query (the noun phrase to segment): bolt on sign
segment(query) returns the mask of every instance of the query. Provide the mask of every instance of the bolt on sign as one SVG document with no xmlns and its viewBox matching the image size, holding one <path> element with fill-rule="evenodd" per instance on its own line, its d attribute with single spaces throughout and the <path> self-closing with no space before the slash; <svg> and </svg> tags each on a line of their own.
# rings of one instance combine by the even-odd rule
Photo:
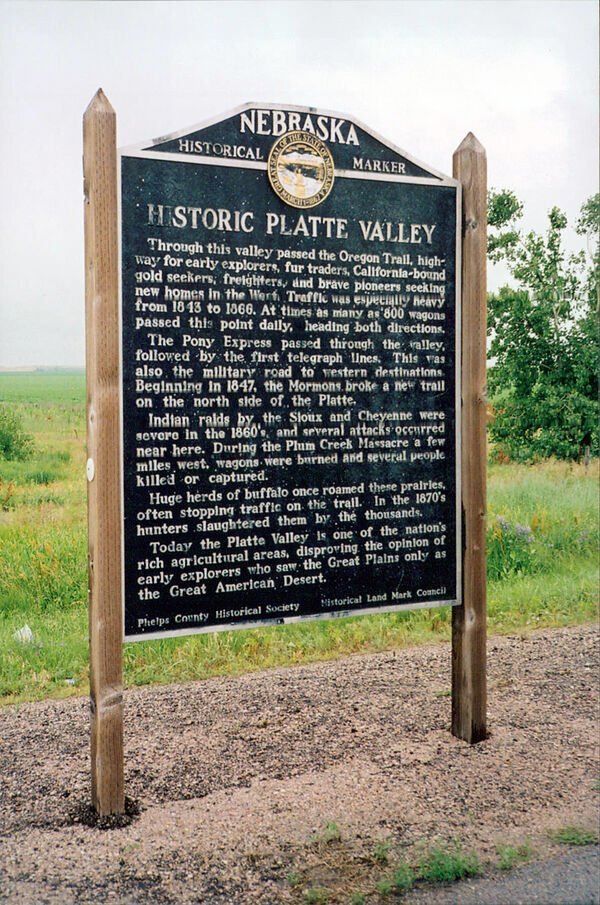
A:
<svg viewBox="0 0 600 905">
<path fill-rule="evenodd" d="M 460 183 L 417 161 L 354 119 L 309 108 L 249 104 L 205 124 L 120 151 L 121 307 L 124 638 L 129 640 L 327 617 L 460 603 L 459 366 Z"/>
</svg>

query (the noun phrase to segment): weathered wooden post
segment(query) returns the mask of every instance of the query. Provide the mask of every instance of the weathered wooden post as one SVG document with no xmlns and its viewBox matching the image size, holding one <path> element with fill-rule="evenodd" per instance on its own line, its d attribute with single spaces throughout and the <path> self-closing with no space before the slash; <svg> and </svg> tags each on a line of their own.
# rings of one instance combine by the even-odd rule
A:
<svg viewBox="0 0 600 905">
<path fill-rule="evenodd" d="M 120 527 L 121 513 L 120 473 L 118 250 L 116 140 L 116 114 L 100 89 L 85 112 L 83 122 L 84 152 L 86 330 L 88 525 L 88 577 L 90 656 L 92 802 L 100 816 L 124 812 L 123 749 L 121 551 Z"/>
<path fill-rule="evenodd" d="M 453 175 L 462 185 L 463 224 L 462 261 L 462 434 L 463 597 L 462 606 L 453 608 L 452 631 L 452 734 L 472 744 L 486 738 L 486 468 L 486 336 L 487 314 L 486 280 L 487 200 L 487 166 L 485 150 L 473 134 L 469 133 L 453 155 Z"/>
</svg>

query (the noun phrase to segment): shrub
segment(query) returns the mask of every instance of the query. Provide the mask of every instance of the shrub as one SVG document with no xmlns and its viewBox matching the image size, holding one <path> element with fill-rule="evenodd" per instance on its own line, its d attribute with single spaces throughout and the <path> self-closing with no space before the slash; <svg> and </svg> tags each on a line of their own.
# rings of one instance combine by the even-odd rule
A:
<svg viewBox="0 0 600 905">
<path fill-rule="evenodd" d="M 33 440 L 24 430 L 21 418 L 8 405 L 0 404 L 0 458 L 8 460 L 18 459 L 23 460 L 29 457 L 33 451 Z"/>
</svg>

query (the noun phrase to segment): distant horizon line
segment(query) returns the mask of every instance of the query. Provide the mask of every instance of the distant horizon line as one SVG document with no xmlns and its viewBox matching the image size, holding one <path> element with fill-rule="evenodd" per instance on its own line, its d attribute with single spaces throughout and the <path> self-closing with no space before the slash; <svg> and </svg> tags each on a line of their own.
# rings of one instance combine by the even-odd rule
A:
<svg viewBox="0 0 600 905">
<path fill-rule="evenodd" d="M 0 365 L 0 373 L 30 373 L 38 371 L 85 371 L 85 364 L 80 365 L 34 365 L 6 366 Z"/>
</svg>

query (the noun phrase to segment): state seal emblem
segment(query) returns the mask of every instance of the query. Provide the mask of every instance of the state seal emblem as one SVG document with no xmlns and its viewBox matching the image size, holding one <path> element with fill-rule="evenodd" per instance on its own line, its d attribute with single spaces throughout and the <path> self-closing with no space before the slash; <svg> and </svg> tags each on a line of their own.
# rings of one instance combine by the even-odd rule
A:
<svg viewBox="0 0 600 905">
<path fill-rule="evenodd" d="M 299 130 L 286 133 L 277 140 L 271 149 L 268 160 L 268 177 L 274 191 L 286 204 L 298 208 L 309 208 L 320 204 L 330 193 L 334 180 L 334 167 L 332 155 L 324 142 L 309 132 Z"/>
</svg>

